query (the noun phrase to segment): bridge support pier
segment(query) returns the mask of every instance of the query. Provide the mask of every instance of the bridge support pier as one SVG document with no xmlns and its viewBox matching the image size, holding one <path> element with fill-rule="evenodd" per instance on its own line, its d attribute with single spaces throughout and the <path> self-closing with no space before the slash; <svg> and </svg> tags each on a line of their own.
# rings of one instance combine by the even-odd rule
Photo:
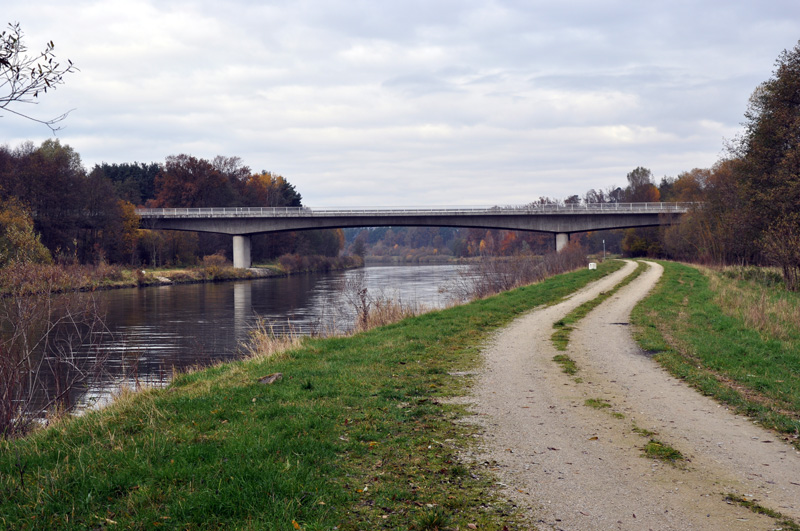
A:
<svg viewBox="0 0 800 531">
<path fill-rule="evenodd" d="M 569 233 L 555 233 L 555 246 L 556 252 L 558 252 L 568 245 L 569 241 Z"/>
<path fill-rule="evenodd" d="M 251 268 L 251 235 L 233 235 L 233 268 Z"/>
</svg>

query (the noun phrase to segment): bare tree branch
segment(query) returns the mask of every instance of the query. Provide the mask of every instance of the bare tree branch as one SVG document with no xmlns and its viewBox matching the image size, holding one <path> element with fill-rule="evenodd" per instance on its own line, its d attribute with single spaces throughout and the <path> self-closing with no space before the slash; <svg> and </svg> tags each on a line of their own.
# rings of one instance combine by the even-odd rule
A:
<svg viewBox="0 0 800 531">
<path fill-rule="evenodd" d="M 46 44 L 44 51 L 31 56 L 27 55 L 27 48 L 23 41 L 23 33 L 18 23 L 9 24 L 7 30 L 0 33 L 0 108 L 22 117 L 45 125 L 54 132 L 60 129 L 56 124 L 64 120 L 71 111 L 50 119 L 38 119 L 10 108 L 11 105 L 24 104 L 38 104 L 38 96 L 64 83 L 64 75 L 79 71 L 69 59 L 66 66 L 56 61 L 54 52 L 55 44 L 51 41 Z"/>
</svg>

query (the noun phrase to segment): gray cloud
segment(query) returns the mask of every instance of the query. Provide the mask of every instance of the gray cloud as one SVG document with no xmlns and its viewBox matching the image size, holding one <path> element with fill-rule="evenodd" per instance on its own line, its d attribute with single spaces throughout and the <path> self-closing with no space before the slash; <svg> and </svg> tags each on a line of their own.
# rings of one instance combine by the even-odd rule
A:
<svg viewBox="0 0 800 531">
<path fill-rule="evenodd" d="M 82 70 L 30 112 L 48 117 L 75 107 L 58 138 L 74 147 L 89 166 L 99 162 L 163 161 L 166 156 L 184 152 L 209 159 L 218 154 L 241 157 L 254 170 L 268 169 L 285 175 L 312 205 L 474 204 L 527 202 L 540 195 L 561 197 L 624 182 L 626 173 L 638 165 L 648 166 L 658 176 L 711 165 L 720 154 L 723 138 L 736 134 L 751 90 L 768 78 L 777 55 L 800 39 L 800 4 L 779 0 L 763 5 L 742 1 L 670 2 L 520 1 L 302 1 L 296 2 L 228 1 L 83 0 L 69 4 L 49 0 L 5 7 L 7 20 L 21 22 L 32 49 L 52 38 L 60 57 L 70 57 Z M 48 131 L 7 114 L 0 119 L 0 140 L 14 145 L 26 139 L 43 141 Z"/>
</svg>

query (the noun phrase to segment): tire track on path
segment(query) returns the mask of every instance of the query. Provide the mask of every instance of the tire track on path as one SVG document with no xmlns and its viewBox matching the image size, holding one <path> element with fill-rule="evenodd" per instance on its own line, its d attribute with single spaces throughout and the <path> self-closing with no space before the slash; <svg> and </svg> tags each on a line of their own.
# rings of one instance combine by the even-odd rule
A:
<svg viewBox="0 0 800 531">
<path fill-rule="evenodd" d="M 631 308 L 655 285 L 663 270 L 656 264 L 585 317 L 573 332 L 567 354 L 578 363 L 580 383 L 562 372 L 552 358 L 558 353 L 550 342 L 553 323 L 584 302 L 613 287 L 636 267 L 632 261 L 619 271 L 587 287 L 556 306 L 536 309 L 499 332 L 484 352 L 486 364 L 475 385 L 473 400 L 476 418 L 484 427 L 483 452 L 472 457 L 493 464 L 510 498 L 530 508 L 541 529 L 776 529 L 775 520 L 725 502 L 724 493 L 754 496 L 760 504 L 795 518 L 800 517 L 800 487 L 793 484 L 800 476 L 800 456 L 793 448 L 741 416 L 734 415 L 669 375 L 637 347 L 626 325 Z M 683 469 L 641 457 L 641 449 L 648 441 L 632 431 L 634 425 L 658 432 L 658 438 L 680 450 L 690 460 Z M 622 418 L 584 405 L 586 399 L 605 399 Z"/>
</svg>

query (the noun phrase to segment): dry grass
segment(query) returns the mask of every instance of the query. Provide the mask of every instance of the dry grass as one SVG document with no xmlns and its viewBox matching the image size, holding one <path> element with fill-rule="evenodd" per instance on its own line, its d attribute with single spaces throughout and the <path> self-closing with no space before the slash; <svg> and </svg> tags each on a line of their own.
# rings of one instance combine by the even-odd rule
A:
<svg viewBox="0 0 800 531">
<path fill-rule="evenodd" d="M 304 338 L 293 330 L 291 326 L 288 327 L 285 333 L 280 334 L 276 333 L 272 324 L 267 322 L 263 318 L 259 318 L 256 323 L 255 327 L 249 332 L 249 339 L 243 346 L 248 358 L 261 359 L 277 358 L 286 355 L 286 353 L 301 346 Z"/>
<path fill-rule="evenodd" d="M 716 301 L 726 314 L 743 320 L 747 326 L 756 330 L 767 336 L 782 340 L 796 339 L 800 333 L 800 299 L 792 293 L 766 287 L 757 282 L 735 282 L 730 280 L 731 274 L 728 270 L 717 271 L 702 269 L 709 279 L 710 287 L 716 294 Z"/>
<path fill-rule="evenodd" d="M 491 257 L 487 256 L 483 257 L 475 264 L 475 268 L 465 272 L 452 280 L 445 290 L 456 304 L 489 297 L 519 287 L 536 283 L 553 276 L 585 267 L 587 263 L 587 256 L 579 244 L 574 243 L 558 253 L 550 253 L 543 256 L 528 254 L 522 254 L 506 258 Z"/>
<path fill-rule="evenodd" d="M 372 303 L 364 317 L 357 320 L 353 333 L 363 332 L 378 327 L 398 322 L 404 319 L 422 314 L 431 310 L 423 305 L 415 304 L 405 304 L 398 300 L 384 297 L 378 297 L 372 301 Z"/>
</svg>

